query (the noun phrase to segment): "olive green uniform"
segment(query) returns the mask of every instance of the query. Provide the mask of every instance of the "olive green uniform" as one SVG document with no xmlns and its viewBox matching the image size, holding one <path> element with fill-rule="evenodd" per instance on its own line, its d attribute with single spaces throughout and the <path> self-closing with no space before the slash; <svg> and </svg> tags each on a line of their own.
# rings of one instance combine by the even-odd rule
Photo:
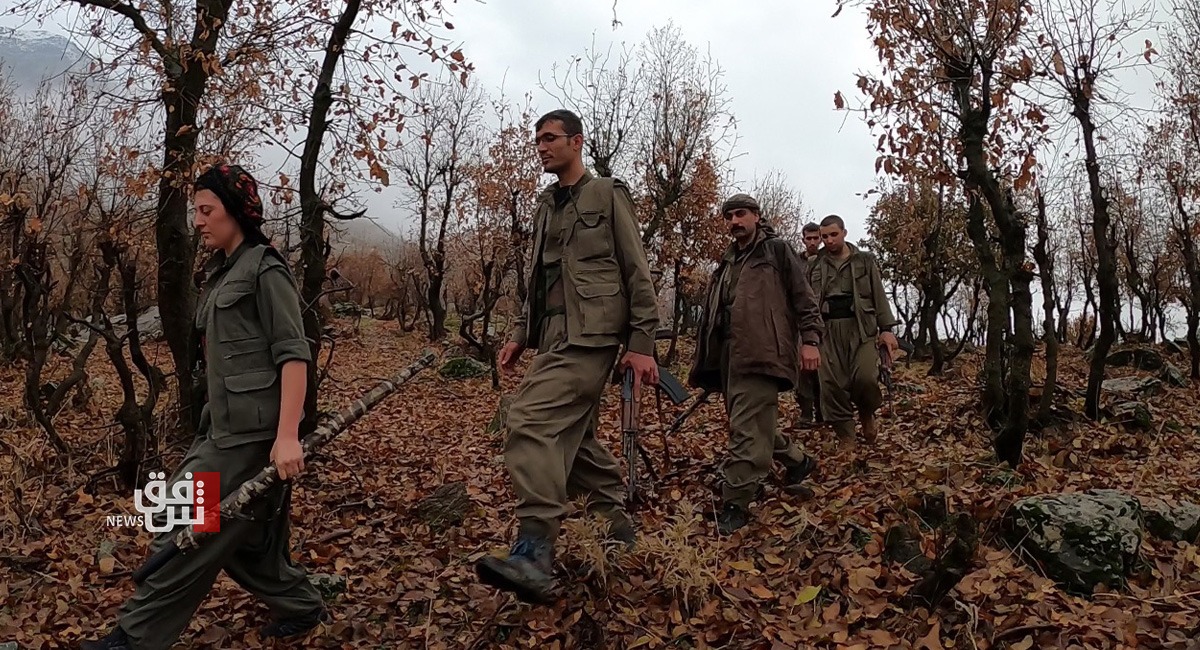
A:
<svg viewBox="0 0 1200 650">
<path fill-rule="evenodd" d="M 820 421 L 824 419 L 820 409 L 820 385 L 819 372 L 801 369 L 799 371 L 799 378 L 794 393 L 799 412 L 799 419 L 801 423 Z M 798 254 L 800 258 L 810 265 L 816 261 L 816 255 L 810 256 L 806 250 Z"/>
<path fill-rule="evenodd" d="M 658 325 L 657 302 L 628 191 L 618 180 L 585 175 L 576 185 L 561 189 L 556 182 L 543 193 L 535 221 L 535 253 L 528 304 L 524 306 L 511 339 L 524 346 L 535 345 L 538 351 L 511 405 L 507 421 L 510 434 L 505 447 L 505 460 L 518 500 L 516 511 L 523 532 L 555 540 L 570 498 L 586 496 L 593 511 L 624 520 L 622 479 L 616 459 L 595 437 L 599 402 L 623 343 L 631 351 L 653 356 L 653 337 Z"/>
<path fill-rule="evenodd" d="M 269 465 L 280 414 L 281 381 L 279 367 L 290 360 L 311 361 L 308 343 L 304 337 L 297 290 L 285 263 L 268 247 L 243 245 L 227 259 L 220 251 L 211 264 L 194 323 L 203 336 L 208 400 L 203 409 L 198 434 L 182 463 L 167 482 L 171 486 L 189 472 L 219 472 L 221 499 Z M 278 620 L 311 612 L 323 604 L 319 592 L 308 582 L 304 569 L 292 563 L 289 554 L 290 485 L 283 481 L 243 519 L 221 518 L 220 531 L 199 548 L 176 557 L 142 583 L 123 606 L 120 623 L 135 650 L 165 650 L 175 644 L 222 569 L 241 586 L 264 601 Z M 177 531 L 156 534 L 150 551 L 159 551 Z M 166 524 L 165 513 L 155 516 L 159 526 Z"/>
<path fill-rule="evenodd" d="M 847 243 L 852 253 L 847 259 L 838 260 L 823 251 L 810 267 L 810 281 L 819 298 L 822 316 L 825 321 L 826 335 L 821 344 L 820 389 L 820 405 L 824 420 L 831 423 L 841 436 L 853 435 L 853 413 L 871 416 L 883 401 L 879 380 L 878 334 L 898 324 L 889 306 L 879 270 L 873 256 Z"/>
<path fill-rule="evenodd" d="M 762 373 L 730 373 L 730 334 L 726 326 L 717 336 L 722 388 L 729 425 L 728 455 L 721 465 L 723 501 L 747 508 L 757 494 L 769 472 L 772 459 L 788 466 L 804 463 L 806 456 L 803 449 L 786 438 L 778 428 L 778 396 L 781 387 L 778 379 Z M 734 305 L 738 280 L 745 262 L 754 247 L 748 246 L 745 250 L 729 249 L 723 259 L 725 264 L 718 280 L 720 290 L 719 299 L 724 325 L 732 322 L 731 313 Z"/>
</svg>

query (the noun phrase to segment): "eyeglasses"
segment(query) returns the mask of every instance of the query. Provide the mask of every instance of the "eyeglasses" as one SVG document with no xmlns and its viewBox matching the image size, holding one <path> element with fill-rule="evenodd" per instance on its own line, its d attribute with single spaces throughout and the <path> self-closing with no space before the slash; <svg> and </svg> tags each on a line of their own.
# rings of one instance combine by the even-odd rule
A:
<svg viewBox="0 0 1200 650">
<path fill-rule="evenodd" d="M 561 138 L 569 138 L 574 137 L 573 135 L 564 133 L 560 134 L 556 133 L 545 133 L 536 137 L 534 143 L 535 146 L 539 146 L 542 144 L 551 144 Z"/>
</svg>

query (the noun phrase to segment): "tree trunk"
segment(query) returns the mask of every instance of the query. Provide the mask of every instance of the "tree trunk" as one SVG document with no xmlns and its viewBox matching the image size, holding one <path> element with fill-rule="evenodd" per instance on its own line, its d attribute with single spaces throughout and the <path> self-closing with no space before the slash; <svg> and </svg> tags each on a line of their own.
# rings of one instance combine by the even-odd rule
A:
<svg viewBox="0 0 1200 650">
<path fill-rule="evenodd" d="M 161 99 L 165 110 L 164 155 L 155 220 L 155 231 L 158 259 L 157 292 L 163 328 L 174 364 L 179 405 L 179 425 L 183 437 L 191 437 L 199 423 L 199 397 L 193 385 L 192 376 L 198 353 L 193 330 L 196 291 L 192 273 L 197 248 L 190 227 L 187 188 L 192 179 L 199 131 L 196 122 L 198 107 L 205 93 L 210 67 L 201 63 L 205 58 L 212 57 L 227 20 L 229 7 L 233 0 L 196 0 L 196 23 L 190 44 L 171 51 L 163 63 L 167 78 L 163 84 Z M 177 60 L 187 51 L 187 61 Z"/>
<path fill-rule="evenodd" d="M 306 393 L 302 420 L 299 427 L 299 434 L 302 438 L 316 429 L 318 415 L 318 374 L 323 328 L 319 304 L 319 299 L 326 276 L 328 245 L 325 235 L 326 204 L 317 191 L 316 176 L 323 140 L 328 124 L 328 114 L 333 102 L 331 87 L 349 34 L 360 8 L 360 0 L 347 0 L 341 15 L 332 30 L 325 50 L 322 65 L 313 94 L 299 176 L 299 189 L 301 206 L 300 243 L 300 294 L 304 311 L 302 316 L 305 335 L 309 342 L 311 360 L 307 367 Z"/>
<path fill-rule="evenodd" d="M 1093 350 L 1088 377 L 1085 401 L 1085 416 L 1099 421 L 1101 389 L 1108 354 L 1115 340 L 1114 324 L 1118 317 L 1118 286 L 1114 247 L 1109 239 L 1110 231 L 1109 204 L 1100 181 L 1098 155 L 1095 146 L 1095 127 L 1091 119 L 1087 97 L 1077 97 L 1074 115 L 1080 123 L 1083 132 L 1085 151 L 1085 164 L 1093 208 L 1093 234 L 1098 265 L 1097 279 L 1099 288 L 1100 306 L 1098 315 L 1100 333 Z"/>
<path fill-rule="evenodd" d="M 1005 402 L 1002 367 L 1002 357 L 1004 353 L 1004 334 L 1007 328 L 1009 286 L 996 262 L 985 220 L 985 212 L 981 197 L 971 192 L 968 212 L 968 230 L 980 262 L 983 284 L 989 299 L 987 311 L 987 330 L 984 367 L 984 384 L 981 403 L 986 420 L 993 429 L 999 428 L 1006 407 Z"/>
<path fill-rule="evenodd" d="M 1037 193 L 1037 243 L 1034 249 L 1034 256 L 1039 269 L 1043 294 L 1044 330 L 1046 373 L 1037 418 L 1043 424 L 1049 421 L 1057 382 L 1058 342 L 1054 321 L 1056 289 L 1054 285 L 1054 271 L 1053 260 L 1047 250 L 1049 231 L 1044 198 L 1039 189 Z"/>
</svg>

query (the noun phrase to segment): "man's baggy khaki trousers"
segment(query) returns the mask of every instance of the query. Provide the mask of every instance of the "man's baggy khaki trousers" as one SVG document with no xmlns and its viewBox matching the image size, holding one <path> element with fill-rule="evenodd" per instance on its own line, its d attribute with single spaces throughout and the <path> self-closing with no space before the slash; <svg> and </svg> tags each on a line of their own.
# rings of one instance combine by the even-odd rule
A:
<svg viewBox="0 0 1200 650">
<path fill-rule="evenodd" d="M 729 419 L 729 454 L 721 467 L 723 500 L 747 508 L 769 474 L 773 457 L 786 466 L 804 463 L 805 455 L 802 449 L 790 441 L 779 431 L 777 426 L 779 383 L 775 378 L 753 374 L 730 375 L 727 348 L 722 357 L 721 373 L 727 414 Z"/>
<path fill-rule="evenodd" d="M 568 500 L 587 494 L 590 509 L 599 514 L 623 516 L 624 492 L 620 470 L 615 457 L 595 437 L 599 400 L 610 378 L 618 351 L 618 346 L 595 348 L 566 345 L 565 315 L 547 316 L 538 350 L 508 412 L 509 437 L 505 449 L 505 462 L 518 498 L 516 513 L 522 529 L 556 539 L 562 518 L 568 513 Z"/>
</svg>

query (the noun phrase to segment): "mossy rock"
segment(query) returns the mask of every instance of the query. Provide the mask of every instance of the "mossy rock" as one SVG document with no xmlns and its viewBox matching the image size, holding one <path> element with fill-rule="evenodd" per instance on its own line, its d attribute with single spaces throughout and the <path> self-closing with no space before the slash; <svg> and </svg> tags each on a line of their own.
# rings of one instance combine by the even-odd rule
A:
<svg viewBox="0 0 1200 650">
<path fill-rule="evenodd" d="M 1141 500 L 1143 507 L 1147 532 L 1157 538 L 1169 541 L 1195 543 L 1200 539 L 1200 506 L 1186 501 L 1176 506 L 1160 498 L 1145 498 Z"/>
<path fill-rule="evenodd" d="M 313 585 L 326 601 L 332 600 L 346 591 L 347 583 L 345 576 L 330 574 L 315 573 L 308 576 L 309 582 Z"/>
<path fill-rule="evenodd" d="M 1026 551 L 1060 587 L 1073 594 L 1090 595 L 1096 586 L 1102 583 L 1114 588 L 1123 588 L 1137 561 L 1142 535 L 1143 509 L 1135 497 L 1116 490 L 1093 490 L 1088 492 L 1033 496 L 1016 502 L 1005 516 L 1005 532 L 1009 543 Z"/>
<path fill-rule="evenodd" d="M 479 377 L 487 374 L 490 370 L 490 366 L 469 357 L 464 357 L 451 358 L 443 364 L 439 371 L 440 376 L 449 379 L 467 379 Z"/>
</svg>

